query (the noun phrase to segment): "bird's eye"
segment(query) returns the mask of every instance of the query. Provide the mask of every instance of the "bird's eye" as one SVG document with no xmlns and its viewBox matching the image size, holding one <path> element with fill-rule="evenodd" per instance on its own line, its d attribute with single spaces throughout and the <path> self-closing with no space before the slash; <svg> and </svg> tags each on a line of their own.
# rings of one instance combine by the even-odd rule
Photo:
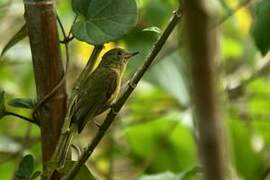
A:
<svg viewBox="0 0 270 180">
<path fill-rule="evenodd" d="M 119 51 L 117 54 L 120 56 L 123 54 Z"/>
</svg>

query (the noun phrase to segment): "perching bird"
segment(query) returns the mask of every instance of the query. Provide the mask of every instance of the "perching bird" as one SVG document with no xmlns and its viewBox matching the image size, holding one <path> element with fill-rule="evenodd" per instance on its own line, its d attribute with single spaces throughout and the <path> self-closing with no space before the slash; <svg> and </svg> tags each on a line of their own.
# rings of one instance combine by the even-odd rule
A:
<svg viewBox="0 0 270 180">
<path fill-rule="evenodd" d="M 58 149 L 60 154 L 59 157 L 60 166 L 63 166 L 73 134 L 77 131 L 79 133 L 82 131 L 87 122 L 91 121 L 94 117 L 108 109 L 116 99 L 118 95 L 120 90 L 122 77 L 127 65 L 128 59 L 137 54 L 139 52 L 131 53 L 124 49 L 120 48 L 115 48 L 110 50 L 104 54 L 100 63 L 93 73 L 83 82 L 85 82 L 78 90 L 77 99 L 72 108 L 73 115 L 71 116 L 70 131 L 64 138 L 61 147 Z"/>
</svg>

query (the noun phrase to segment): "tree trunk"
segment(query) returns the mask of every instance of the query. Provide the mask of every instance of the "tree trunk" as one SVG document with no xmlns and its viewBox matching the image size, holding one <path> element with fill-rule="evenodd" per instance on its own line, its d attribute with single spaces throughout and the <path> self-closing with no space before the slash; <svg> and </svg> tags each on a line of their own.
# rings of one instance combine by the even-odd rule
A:
<svg viewBox="0 0 270 180">
<path fill-rule="evenodd" d="M 217 34 L 215 29 L 211 28 L 211 18 L 206 4 L 207 2 L 203 0 L 185 0 L 184 4 L 185 26 L 189 51 L 191 76 L 191 92 L 193 112 L 193 118 L 197 127 L 198 133 L 199 152 L 205 177 L 208 180 L 224 180 L 226 172 L 225 167 L 225 155 L 226 149 L 224 138 L 222 123 L 222 119 L 219 111 L 218 94 L 218 86 L 217 61 Z"/>
<path fill-rule="evenodd" d="M 41 1 L 25 0 L 25 17 L 30 41 L 35 78 L 37 95 L 38 101 L 42 100 L 61 80 L 63 78 L 64 72 L 59 45 L 59 42 L 57 28 L 56 17 L 53 0 L 45 0 Z M 38 109 L 38 118 L 40 121 L 43 165 L 51 158 L 59 137 L 66 110 L 66 102 L 67 98 L 65 86 L 65 82 L 62 86 Z"/>
</svg>

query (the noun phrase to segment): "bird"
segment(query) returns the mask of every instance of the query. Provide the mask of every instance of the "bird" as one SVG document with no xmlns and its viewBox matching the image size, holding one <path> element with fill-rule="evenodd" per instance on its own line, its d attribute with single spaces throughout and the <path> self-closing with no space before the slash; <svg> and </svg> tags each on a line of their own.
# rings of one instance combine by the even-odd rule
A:
<svg viewBox="0 0 270 180">
<path fill-rule="evenodd" d="M 96 69 L 83 81 L 84 83 L 79 88 L 77 92 L 77 96 L 76 101 L 72 104 L 71 111 L 72 111 L 71 116 L 69 133 L 63 138 L 61 147 L 58 149 L 59 153 L 58 159 L 60 163 L 59 166 L 64 166 L 64 164 L 72 138 L 75 133 L 81 133 L 87 123 L 93 120 L 95 116 L 96 116 L 107 110 L 116 100 L 119 94 L 122 82 L 123 75 L 127 66 L 129 59 L 139 53 L 137 52 L 132 53 L 125 49 L 117 47 L 110 50 L 105 53 L 102 57 L 101 61 Z"/>
</svg>

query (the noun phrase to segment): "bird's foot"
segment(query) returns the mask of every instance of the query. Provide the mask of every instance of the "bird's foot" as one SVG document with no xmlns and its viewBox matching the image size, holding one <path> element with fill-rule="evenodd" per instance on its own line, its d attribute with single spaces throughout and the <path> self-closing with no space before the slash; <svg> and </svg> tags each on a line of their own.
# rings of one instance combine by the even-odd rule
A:
<svg viewBox="0 0 270 180">
<path fill-rule="evenodd" d="M 99 128 L 101 127 L 101 124 L 95 121 L 94 120 L 94 124 Z"/>
<path fill-rule="evenodd" d="M 128 84 L 132 89 L 135 89 L 137 85 L 131 81 L 129 81 Z"/>
</svg>

